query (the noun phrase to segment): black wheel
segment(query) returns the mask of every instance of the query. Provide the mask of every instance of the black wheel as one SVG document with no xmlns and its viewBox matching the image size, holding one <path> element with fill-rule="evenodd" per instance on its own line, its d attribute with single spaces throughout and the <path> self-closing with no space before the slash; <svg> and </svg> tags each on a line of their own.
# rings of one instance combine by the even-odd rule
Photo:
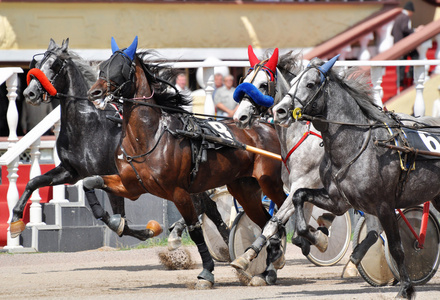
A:
<svg viewBox="0 0 440 300">
<path fill-rule="evenodd" d="M 232 226 L 229 239 L 229 252 L 231 260 L 233 260 L 244 253 L 249 246 L 261 235 L 262 229 L 257 225 L 242 211 L 237 216 Z M 266 247 L 265 245 L 257 257 L 250 263 L 249 268 L 245 271 L 251 276 L 263 273 L 266 268 L 266 262 L 267 254 Z M 286 246 L 286 236 L 284 236 L 282 240 L 282 246 L 284 250 Z M 269 205 L 264 204 L 268 210 Z"/>
<path fill-rule="evenodd" d="M 439 266 L 440 242 L 440 228 L 439 223 L 435 215 L 429 212 L 428 224 L 427 226 L 425 243 L 423 249 L 418 248 L 416 239 L 400 215 L 398 217 L 398 222 L 402 246 L 403 246 L 405 255 L 405 264 L 411 280 L 414 284 L 419 285 L 427 283 L 435 274 Z M 420 233 L 421 222 L 424 208 L 419 206 L 406 209 L 403 212 L 404 216 L 406 217 L 416 233 Z M 386 258 L 391 270 L 396 278 L 400 279 L 400 277 L 397 266 L 387 247 L 386 252 Z"/>
<path fill-rule="evenodd" d="M 358 265 L 358 271 L 363 279 L 372 286 L 376 287 L 380 286 L 393 285 L 397 283 L 394 276 L 389 267 L 385 255 L 385 250 L 384 241 L 381 235 L 373 246 L 372 245 Z M 365 218 L 361 217 L 357 223 L 353 237 L 353 249 L 364 240 L 367 234 L 367 228 Z"/>
<path fill-rule="evenodd" d="M 205 241 L 209 251 L 214 260 L 221 262 L 231 262 L 229 254 L 229 246 L 225 242 L 217 228 L 215 224 L 208 218 L 206 214 L 202 214 L 202 229 Z M 225 224 L 230 228 L 234 219 L 236 218 L 234 214 L 231 221 L 231 207 L 235 212 L 235 208 L 233 208 L 233 197 L 229 193 L 226 188 L 219 188 L 221 189 L 216 189 L 215 194 L 211 196 L 212 200 L 216 202 L 217 208 Z"/>
<path fill-rule="evenodd" d="M 307 257 L 309 261 L 318 266 L 331 266 L 339 262 L 345 255 L 349 246 L 351 237 L 351 222 L 349 212 L 346 212 L 343 216 L 336 216 L 328 230 L 329 230 L 329 234 L 328 238 L 329 242 L 327 250 L 324 252 L 319 251 L 317 247 L 311 247 L 309 255 Z M 312 214 L 308 224 L 316 228 L 318 227 L 317 219 L 324 213 L 328 213 L 328 212 L 315 206 L 313 206 Z"/>
</svg>

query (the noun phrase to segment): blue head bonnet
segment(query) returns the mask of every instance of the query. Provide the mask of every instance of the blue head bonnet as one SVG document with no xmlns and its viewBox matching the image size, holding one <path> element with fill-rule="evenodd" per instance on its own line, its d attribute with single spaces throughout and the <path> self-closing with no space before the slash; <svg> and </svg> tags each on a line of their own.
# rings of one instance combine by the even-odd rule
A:
<svg viewBox="0 0 440 300">
<path fill-rule="evenodd" d="M 316 68 L 320 71 L 321 79 L 321 84 L 324 82 L 326 73 L 332 68 L 338 58 L 339 58 L 340 54 L 337 55 L 325 63 L 321 66 L 320 66 Z M 307 66 L 310 67 L 310 64 Z"/>
</svg>

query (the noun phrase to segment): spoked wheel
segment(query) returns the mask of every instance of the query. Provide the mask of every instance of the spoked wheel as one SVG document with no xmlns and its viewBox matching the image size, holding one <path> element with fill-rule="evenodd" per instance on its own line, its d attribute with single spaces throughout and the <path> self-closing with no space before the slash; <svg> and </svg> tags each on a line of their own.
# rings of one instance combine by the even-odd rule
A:
<svg viewBox="0 0 440 300">
<path fill-rule="evenodd" d="M 229 247 L 226 243 L 222 237 L 215 224 L 208 218 L 206 214 L 203 214 L 202 219 L 202 229 L 205 241 L 206 244 L 211 255 L 216 261 L 223 262 L 231 262 L 229 254 Z M 234 214 L 231 221 L 231 209 L 233 206 L 233 197 L 226 188 L 220 188 L 216 190 L 215 194 L 211 196 L 212 200 L 216 202 L 217 208 L 225 224 L 231 229 L 231 224 L 235 218 Z M 233 210 L 235 211 L 235 207 Z"/>
<path fill-rule="evenodd" d="M 385 250 L 384 241 L 381 235 L 373 246 L 372 245 L 358 265 L 358 271 L 363 279 L 372 286 L 376 287 L 380 286 L 393 285 L 398 282 L 395 278 L 388 265 L 385 256 Z M 353 237 L 353 249 L 367 237 L 367 225 L 364 217 L 361 217 L 356 226 Z"/>
<path fill-rule="evenodd" d="M 341 216 L 336 216 L 328 230 L 329 230 L 328 242 L 329 242 L 327 250 L 324 252 L 319 251 L 317 247 L 311 247 L 309 255 L 307 257 L 309 261 L 318 266 L 331 266 L 339 262 L 345 255 L 349 246 L 351 237 L 351 222 L 349 212 L 347 212 Z M 308 224 L 316 228 L 318 227 L 317 219 L 322 215 L 328 212 L 320 208 L 313 206 L 312 214 Z"/>
<path fill-rule="evenodd" d="M 427 283 L 436 273 L 439 266 L 440 240 L 440 227 L 435 215 L 429 212 L 429 215 L 424 248 L 420 249 L 414 236 L 404 221 L 399 214 L 398 222 L 401 240 L 405 255 L 405 264 L 411 280 L 414 284 L 421 285 Z M 406 208 L 403 213 L 417 234 L 420 232 L 421 223 L 423 212 L 423 207 L 419 207 Z M 387 247 L 385 254 L 386 254 L 386 258 L 391 270 L 396 278 L 400 279 L 398 268 Z"/>
<path fill-rule="evenodd" d="M 241 211 L 237 216 L 231 230 L 229 240 L 229 248 L 231 261 L 235 259 L 244 253 L 249 246 L 261 235 L 262 229 L 257 225 L 246 215 L 244 211 Z M 257 258 L 250 262 L 249 267 L 246 271 L 251 277 L 262 273 L 266 270 L 266 263 L 267 253 L 265 245 L 257 257 Z M 286 236 L 284 236 L 281 241 L 283 250 L 284 251 L 286 244 Z M 269 209 L 269 204 L 264 203 L 266 209 Z"/>
</svg>

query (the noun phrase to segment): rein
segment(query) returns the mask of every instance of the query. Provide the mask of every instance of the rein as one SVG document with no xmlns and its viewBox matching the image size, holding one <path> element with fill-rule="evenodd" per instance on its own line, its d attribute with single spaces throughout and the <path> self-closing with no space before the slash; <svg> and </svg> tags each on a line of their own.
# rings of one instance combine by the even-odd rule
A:
<svg viewBox="0 0 440 300">
<path fill-rule="evenodd" d="M 300 140 L 296 143 L 288 153 L 285 158 L 282 158 L 282 160 L 289 174 L 290 174 L 290 171 L 287 164 L 287 161 L 289 158 L 293 153 L 306 139 L 308 137 L 311 135 L 313 135 L 318 137 L 322 140 L 322 136 L 317 133 L 310 130 L 311 125 L 311 121 L 307 121 L 308 130 L 304 133 Z"/>
</svg>

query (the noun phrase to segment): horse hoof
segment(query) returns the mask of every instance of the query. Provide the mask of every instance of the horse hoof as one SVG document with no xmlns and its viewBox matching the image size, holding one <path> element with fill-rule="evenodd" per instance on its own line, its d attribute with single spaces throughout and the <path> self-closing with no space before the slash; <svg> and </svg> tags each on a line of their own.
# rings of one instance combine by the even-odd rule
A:
<svg viewBox="0 0 440 300">
<path fill-rule="evenodd" d="M 266 280 L 265 279 L 262 275 L 256 275 L 258 276 L 253 276 L 249 284 L 249 286 L 266 286 L 267 284 Z"/>
<path fill-rule="evenodd" d="M 267 284 L 270 285 L 274 285 L 276 283 L 277 277 L 277 272 L 274 270 L 269 270 L 266 275 L 265 278 Z"/>
<path fill-rule="evenodd" d="M 245 258 L 241 256 L 235 259 L 235 260 L 231 262 L 231 266 L 237 269 L 242 270 L 244 271 L 248 269 L 250 261 Z"/>
<path fill-rule="evenodd" d="M 162 227 L 160 225 L 157 221 L 153 220 L 150 220 L 147 224 L 146 228 L 152 231 L 153 233 L 153 237 L 160 235 L 163 231 Z"/>
<path fill-rule="evenodd" d="M 285 266 L 285 262 L 286 262 L 284 254 L 282 254 L 277 260 L 272 263 L 275 269 L 281 269 Z"/>
<path fill-rule="evenodd" d="M 213 285 L 213 283 L 207 280 L 203 279 L 199 279 L 196 284 L 195 287 L 195 289 L 199 290 L 203 290 L 212 289 Z"/>
<path fill-rule="evenodd" d="M 351 261 L 347 261 L 349 262 L 344 266 L 343 272 L 341 276 L 341 278 L 354 278 L 358 276 L 358 271 L 355 264 L 354 265 Z"/>
<path fill-rule="evenodd" d="M 182 239 L 180 237 L 174 238 L 173 238 L 170 236 L 169 235 L 167 246 L 168 246 L 168 250 L 171 251 L 175 250 L 181 247 L 182 245 Z"/>
<path fill-rule="evenodd" d="M 315 246 L 317 247 L 319 251 L 324 252 L 327 250 L 328 246 L 328 236 L 323 233 L 323 232 L 319 230 L 315 232 L 315 236 L 316 242 Z"/>
<path fill-rule="evenodd" d="M 122 215 L 118 214 L 116 214 L 111 216 L 108 223 L 108 227 L 116 233 L 120 237 L 122 236 L 125 225 L 125 219 L 120 216 Z"/>
<path fill-rule="evenodd" d="M 10 232 L 11 238 L 15 238 L 19 236 L 25 229 L 26 226 L 24 222 L 20 219 L 20 220 L 13 222 L 10 225 Z"/>
</svg>

